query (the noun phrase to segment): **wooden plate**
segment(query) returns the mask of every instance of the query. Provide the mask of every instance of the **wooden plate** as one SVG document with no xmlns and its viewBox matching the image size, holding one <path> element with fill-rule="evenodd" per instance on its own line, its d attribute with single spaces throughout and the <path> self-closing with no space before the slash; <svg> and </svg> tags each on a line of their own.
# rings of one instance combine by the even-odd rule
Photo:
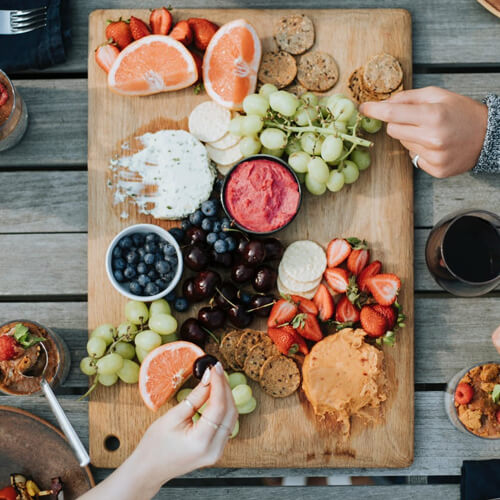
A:
<svg viewBox="0 0 500 500">
<path fill-rule="evenodd" d="M 15 472 L 31 476 L 40 487 L 47 488 L 51 485 L 51 478 L 59 476 L 64 484 L 65 500 L 75 499 L 96 485 L 88 467 L 81 468 L 63 434 L 51 424 L 40 418 L 23 410 L 7 406 L 0 406 L 0 489 L 10 483 L 10 474 Z"/>
<path fill-rule="evenodd" d="M 477 0 L 479 4 L 480 4 L 490 12 L 496 16 L 500 18 L 500 0 Z"/>
</svg>

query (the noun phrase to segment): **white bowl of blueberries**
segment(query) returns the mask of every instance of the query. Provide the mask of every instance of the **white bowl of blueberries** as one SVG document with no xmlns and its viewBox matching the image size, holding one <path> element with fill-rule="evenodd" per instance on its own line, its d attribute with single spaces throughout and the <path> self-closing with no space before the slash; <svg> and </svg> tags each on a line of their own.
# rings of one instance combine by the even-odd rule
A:
<svg viewBox="0 0 500 500">
<path fill-rule="evenodd" d="M 108 277 L 115 289 L 128 298 L 132 300 L 147 302 L 159 299 L 173 291 L 181 278 L 183 269 L 183 259 L 181 250 L 178 243 L 171 232 L 152 224 L 138 224 L 129 227 L 117 234 L 109 246 L 106 255 L 106 270 Z"/>
</svg>

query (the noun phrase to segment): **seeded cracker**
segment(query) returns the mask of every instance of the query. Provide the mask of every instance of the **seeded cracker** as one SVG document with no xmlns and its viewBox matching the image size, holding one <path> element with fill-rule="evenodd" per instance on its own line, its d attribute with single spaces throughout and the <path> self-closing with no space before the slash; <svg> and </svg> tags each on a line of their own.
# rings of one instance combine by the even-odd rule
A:
<svg viewBox="0 0 500 500">
<path fill-rule="evenodd" d="M 363 76 L 363 83 L 365 88 L 370 91 L 378 93 L 390 93 L 399 87 L 402 82 L 403 76 L 403 71 L 398 60 L 391 55 L 387 54 L 378 54 L 370 59 L 364 67 Z"/>
<path fill-rule="evenodd" d="M 295 14 L 283 17 L 278 21 L 275 27 L 275 39 L 280 49 L 291 54 L 296 55 L 302 54 L 313 46 L 315 38 L 314 26 L 311 19 L 304 15 Z"/>
<path fill-rule="evenodd" d="M 307 89 L 304 87 L 299 83 L 295 81 L 285 89 L 287 91 L 293 94 L 298 97 L 300 97 L 307 92 Z"/>
<path fill-rule="evenodd" d="M 308 90 L 320 92 L 324 92 L 330 89 L 337 83 L 339 75 L 338 67 L 333 57 L 327 53 L 318 51 L 314 51 L 306 54 L 301 57 L 298 65 L 297 78 L 300 84 L 304 86 Z"/>
<path fill-rule="evenodd" d="M 301 378 L 299 370 L 295 362 L 291 359 L 282 355 L 278 355 L 270 358 L 265 362 L 261 369 L 260 385 L 265 392 L 273 397 L 278 398 L 286 397 L 294 393 L 298 388 L 300 384 Z"/>
<path fill-rule="evenodd" d="M 294 57 L 288 53 L 283 51 L 278 51 L 276 52 L 268 52 L 263 55 L 260 66 L 258 76 L 259 81 L 263 83 L 269 83 L 274 85 L 279 89 L 287 86 L 293 81 L 297 73 L 297 65 Z"/>
<path fill-rule="evenodd" d="M 260 372 L 262 367 L 267 360 L 268 359 L 273 356 L 279 355 L 279 351 L 274 344 L 267 336 L 262 341 L 250 349 L 250 350 L 244 364 L 244 371 L 247 376 L 256 381 L 260 381 Z"/>
<path fill-rule="evenodd" d="M 262 341 L 263 336 L 261 332 L 249 329 L 244 331 L 240 338 L 236 347 L 234 355 L 237 365 L 243 367 L 247 356 L 251 348 L 257 344 Z"/>
<path fill-rule="evenodd" d="M 244 330 L 232 330 L 226 335 L 224 337 L 221 342 L 220 349 L 229 366 L 234 370 L 239 371 L 242 367 L 238 365 L 235 356 L 235 352 L 237 344 Z"/>
</svg>

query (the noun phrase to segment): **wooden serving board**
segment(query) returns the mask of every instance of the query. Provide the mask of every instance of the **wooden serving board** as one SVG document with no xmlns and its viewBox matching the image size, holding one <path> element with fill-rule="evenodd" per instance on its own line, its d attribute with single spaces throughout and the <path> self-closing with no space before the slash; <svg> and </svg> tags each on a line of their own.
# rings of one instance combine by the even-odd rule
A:
<svg viewBox="0 0 500 500">
<path fill-rule="evenodd" d="M 218 467 L 407 467 L 413 462 L 414 409 L 413 355 L 413 170 L 406 151 L 382 131 L 374 137 L 373 164 L 356 183 L 337 194 L 329 193 L 317 198 L 306 192 L 300 215 L 279 237 L 287 244 L 297 239 L 312 239 L 325 246 L 332 237 L 357 236 L 369 241 L 374 258 L 382 260 L 386 271 L 396 273 L 403 282 L 400 300 L 408 317 L 405 328 L 399 332 L 396 347 L 384 347 L 390 385 L 390 396 L 385 406 L 386 413 L 383 423 L 370 427 L 354 422 L 351 438 L 345 443 L 333 432 L 317 424 L 298 393 L 284 399 L 274 399 L 264 394 L 257 386 L 253 386 L 258 405 L 254 414 L 242 417 L 240 433 L 227 447 Z M 205 94 L 195 95 L 192 88 L 148 97 L 133 98 L 116 95 L 107 89 L 105 73 L 94 62 L 94 50 L 104 39 L 106 20 L 133 15 L 146 20 L 150 13 L 145 10 L 101 10 L 91 13 L 89 23 L 89 104 L 88 153 L 89 183 L 88 306 L 89 328 L 108 322 L 118 324 L 124 320 L 123 310 L 126 300 L 112 288 L 105 274 L 104 256 L 111 239 L 124 227 L 138 222 L 155 222 L 168 229 L 173 224 L 133 213 L 126 220 L 120 217 L 121 209 L 112 206 L 111 193 L 106 184 L 109 160 L 122 142 L 138 133 L 166 128 L 186 128 L 188 115 L 194 106 L 208 98 Z M 377 53 L 387 52 L 399 59 L 405 72 L 404 86 L 411 89 L 412 73 L 411 19 L 407 10 L 303 10 L 313 20 L 316 31 L 315 49 L 327 50 L 337 60 L 341 78 L 331 92 L 347 92 L 347 80 L 351 72 Z M 148 425 L 167 410 L 168 405 L 157 414 L 152 413 L 143 404 L 136 387 L 117 384 L 111 388 L 98 388 L 91 396 L 89 416 L 91 458 L 94 465 L 100 467 L 117 467 L 132 452 Z M 273 24 L 279 18 L 294 11 L 274 10 L 218 10 L 174 10 L 176 20 L 191 17 L 205 17 L 221 25 L 233 19 L 245 18 L 256 28 L 266 50 L 274 49 Z M 121 446 L 115 451 L 106 450 L 105 441 L 110 436 L 118 437 Z"/>
</svg>

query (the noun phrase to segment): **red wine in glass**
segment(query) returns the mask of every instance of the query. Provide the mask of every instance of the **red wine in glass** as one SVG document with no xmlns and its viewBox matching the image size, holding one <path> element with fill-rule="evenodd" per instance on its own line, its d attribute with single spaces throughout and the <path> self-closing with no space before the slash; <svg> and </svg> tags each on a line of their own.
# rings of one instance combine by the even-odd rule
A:
<svg viewBox="0 0 500 500">
<path fill-rule="evenodd" d="M 428 268 L 437 283 L 445 290 L 455 295 L 467 297 L 472 297 L 482 295 L 494 289 L 500 282 L 500 218 L 495 214 L 481 210 L 469 210 L 452 214 L 440 220 L 432 230 L 427 241 L 425 253 Z"/>
</svg>

